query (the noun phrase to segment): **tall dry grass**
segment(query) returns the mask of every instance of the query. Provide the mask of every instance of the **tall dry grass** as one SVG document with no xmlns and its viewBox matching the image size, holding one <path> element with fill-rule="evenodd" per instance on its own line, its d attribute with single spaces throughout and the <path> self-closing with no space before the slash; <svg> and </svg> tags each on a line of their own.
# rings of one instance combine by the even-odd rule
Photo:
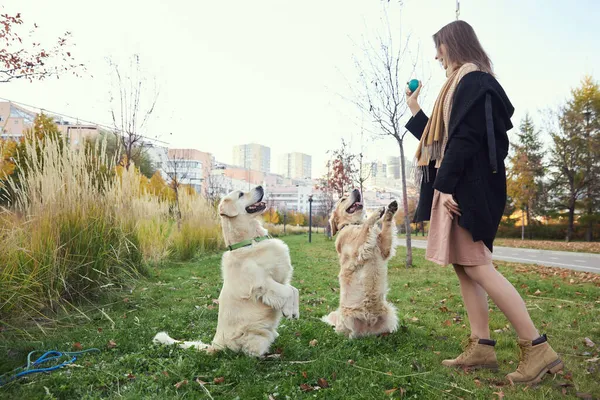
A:
<svg viewBox="0 0 600 400">
<path fill-rule="evenodd" d="M 183 191 L 180 201 L 182 221 L 174 221 L 170 201 L 155 196 L 144 190 L 143 177 L 134 167 L 127 170 L 115 166 L 115 161 L 107 158 L 104 143 L 81 150 L 72 150 L 63 140 L 35 139 L 25 144 L 26 158 L 20 159 L 16 175 L 7 182 L 15 195 L 11 206 L 0 211 L 0 320 L 49 316 L 50 312 L 69 305 L 82 298 L 89 299 L 110 288 L 117 287 L 138 277 L 143 271 L 147 262 L 161 262 L 170 258 L 189 259 L 199 252 L 213 250 L 222 246 L 217 214 L 201 197 Z"/>
</svg>

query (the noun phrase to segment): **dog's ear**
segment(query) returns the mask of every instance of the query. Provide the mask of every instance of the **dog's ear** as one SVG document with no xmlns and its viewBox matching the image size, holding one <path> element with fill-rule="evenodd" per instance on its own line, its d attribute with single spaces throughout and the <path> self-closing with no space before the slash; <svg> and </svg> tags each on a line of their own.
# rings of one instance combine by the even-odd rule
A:
<svg viewBox="0 0 600 400">
<path fill-rule="evenodd" d="M 331 235 L 334 236 L 335 236 L 338 231 L 338 228 L 336 220 L 337 220 L 335 213 L 334 213 L 330 219 L 329 222 L 331 229 Z"/>
<path fill-rule="evenodd" d="M 230 198 L 224 198 L 219 205 L 219 214 L 222 216 L 230 217 L 234 217 L 238 215 L 238 212 L 234 203 Z"/>
</svg>

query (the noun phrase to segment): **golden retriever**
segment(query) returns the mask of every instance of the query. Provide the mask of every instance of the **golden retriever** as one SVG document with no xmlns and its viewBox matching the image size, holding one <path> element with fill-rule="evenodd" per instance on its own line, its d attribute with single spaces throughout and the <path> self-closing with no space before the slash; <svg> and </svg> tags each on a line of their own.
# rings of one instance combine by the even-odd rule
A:
<svg viewBox="0 0 600 400">
<path fill-rule="evenodd" d="M 337 203 L 332 213 L 330 220 L 333 235 L 338 234 L 335 244 L 340 263 L 339 281 L 340 287 L 340 302 L 337 310 L 322 318 L 323 321 L 335 327 L 336 332 L 341 333 L 351 338 L 394 332 L 399 327 L 395 307 L 385 299 L 388 290 L 387 279 L 387 262 L 395 253 L 395 234 L 394 216 L 398 208 L 397 201 L 391 202 L 388 207 L 375 212 L 365 220 L 360 191 L 354 189 L 349 196 L 342 197 Z"/>
<path fill-rule="evenodd" d="M 282 315 L 288 318 L 299 318 L 299 291 L 290 284 L 293 270 L 290 259 L 288 246 L 280 240 L 268 237 L 268 232 L 262 226 L 260 218 L 267 205 L 262 201 L 265 191 L 259 186 L 249 192 L 235 191 L 223 198 L 219 205 L 223 235 L 229 250 L 224 253 L 221 264 L 223 284 L 219 299 L 219 309 L 216 333 L 210 345 L 198 341 L 192 342 L 174 340 L 164 332 L 158 333 L 154 339 L 154 343 L 167 344 L 177 344 L 183 348 L 192 347 L 210 352 L 226 348 L 236 352 L 240 351 L 249 355 L 259 357 L 267 353 L 272 342 L 278 337 L 277 328 Z"/>
</svg>

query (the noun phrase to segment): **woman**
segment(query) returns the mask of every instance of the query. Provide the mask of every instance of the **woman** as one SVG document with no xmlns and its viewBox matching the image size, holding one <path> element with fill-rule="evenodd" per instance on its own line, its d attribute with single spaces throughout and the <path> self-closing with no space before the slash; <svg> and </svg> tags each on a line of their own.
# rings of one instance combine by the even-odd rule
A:
<svg viewBox="0 0 600 400">
<path fill-rule="evenodd" d="M 413 115 L 405 127 L 420 141 L 416 157 L 421 177 L 421 193 L 414 222 L 431 221 L 426 258 L 442 265 L 452 264 L 458 277 L 471 328 L 471 336 L 464 352 L 454 359 L 442 361 L 442 365 L 466 368 L 483 368 L 498 369 L 494 348 L 496 342 L 489 337 L 488 294 L 511 323 L 519 336 L 520 362 L 517 370 L 506 377 L 513 383 L 538 383 L 546 373 L 555 373 L 563 369 L 563 363 L 548 343 L 545 335 L 540 335 L 531 320 L 523 300 L 512 284 L 495 269 L 492 263 L 492 245 L 506 204 L 506 175 L 504 163 L 509 147 L 507 133 L 512 127 L 510 119 L 514 110 L 504 91 L 493 75 L 491 62 L 470 25 L 462 21 L 455 21 L 445 26 L 433 36 L 437 51 L 436 58 L 446 71 L 447 79 L 435 103 L 431 119 L 425 115 L 417 102 L 421 86 L 412 94 L 407 87 L 407 103 Z"/>
</svg>

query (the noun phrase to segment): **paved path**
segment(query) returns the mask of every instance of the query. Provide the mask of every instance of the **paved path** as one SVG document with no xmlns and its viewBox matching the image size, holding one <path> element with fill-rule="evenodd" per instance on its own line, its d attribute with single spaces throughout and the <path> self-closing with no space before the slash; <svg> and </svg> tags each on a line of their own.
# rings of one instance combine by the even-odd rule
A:
<svg viewBox="0 0 600 400">
<path fill-rule="evenodd" d="M 600 273 L 600 254 L 569 252 L 532 249 L 515 248 L 494 246 L 493 259 L 503 261 L 533 264 L 555 267 L 566 268 L 578 271 L 583 271 Z M 413 247 L 426 249 L 427 240 L 416 240 L 412 240 Z M 405 247 L 405 238 L 400 238 L 400 244 Z"/>
</svg>

